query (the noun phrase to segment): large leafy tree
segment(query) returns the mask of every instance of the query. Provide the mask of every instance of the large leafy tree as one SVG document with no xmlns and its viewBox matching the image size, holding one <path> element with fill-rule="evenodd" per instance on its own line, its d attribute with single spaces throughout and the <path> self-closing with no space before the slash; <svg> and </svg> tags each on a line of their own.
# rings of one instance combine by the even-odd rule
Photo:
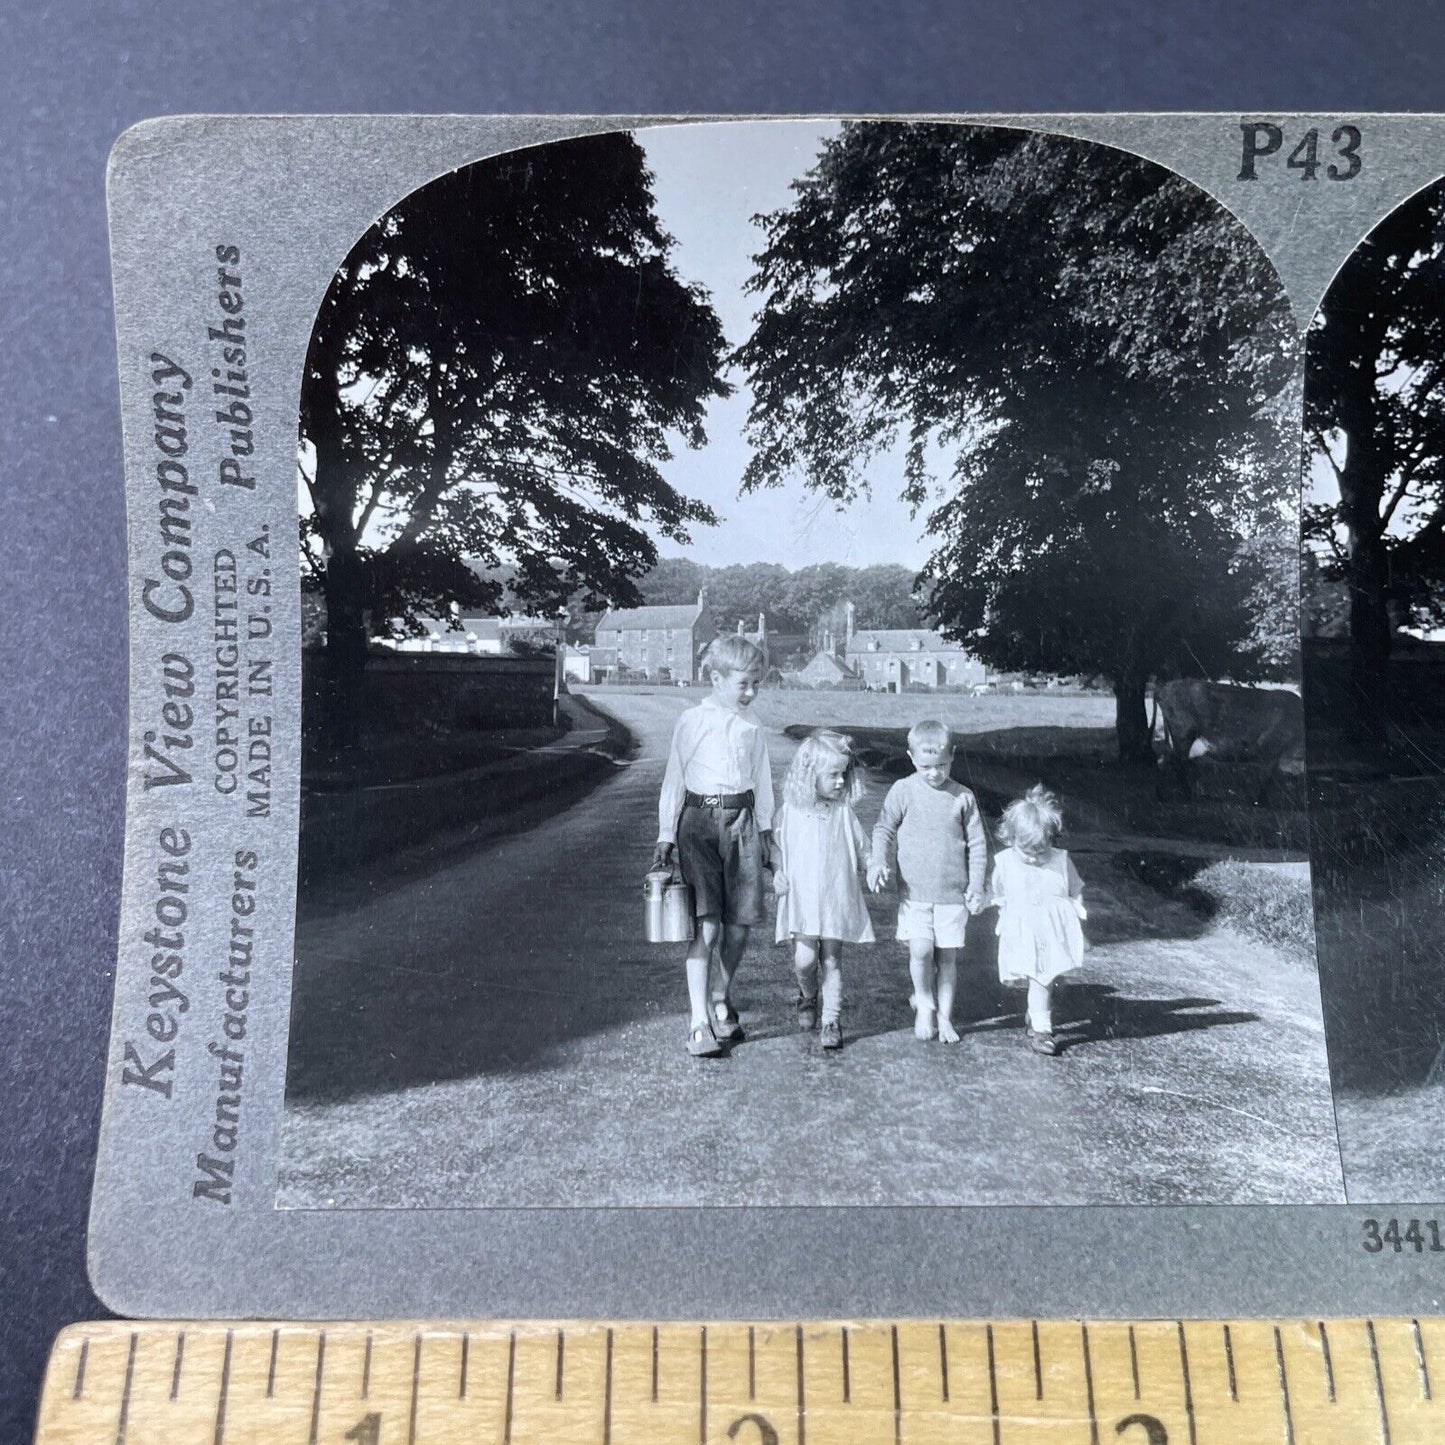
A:
<svg viewBox="0 0 1445 1445">
<path fill-rule="evenodd" d="M 1293 522 L 1298 429 L 1295 336 L 1279 281 L 1259 247 L 1224 209 L 1180 178 L 1138 158 L 1094 144 L 999 128 L 859 123 L 828 143 L 787 208 L 760 220 L 766 237 L 750 285 L 762 302 L 753 335 L 740 350 L 753 390 L 747 487 L 775 485 L 793 474 L 842 503 L 866 500 L 874 461 L 900 443 L 905 449 L 906 497 L 925 512 L 935 548 L 922 581 L 927 612 L 996 667 L 1105 674 L 1116 690 L 1120 755 L 1141 757 L 1151 749 L 1145 695 L 1149 677 L 1176 672 L 1247 676 L 1268 668 L 1249 606 L 1277 554 L 1244 545 L 1257 531 Z"/>
<path fill-rule="evenodd" d="M 1435 185 L 1396 210 L 1355 250 L 1332 284 L 1308 334 L 1305 401 L 1306 439 L 1337 485 L 1339 499 L 1306 509 L 1306 536 L 1320 580 L 1345 584 L 1352 674 L 1359 718 L 1378 736 L 1385 720 L 1393 603 L 1418 624 L 1445 623 L 1445 186 Z"/>
<path fill-rule="evenodd" d="M 707 506 L 676 493 L 660 472 L 674 438 L 699 446 L 708 398 L 725 395 L 723 330 L 704 292 L 678 278 L 655 209 L 643 153 L 631 136 L 612 134 L 549 145 L 470 165 L 414 191 L 367 232 L 341 266 L 320 308 L 306 364 L 301 401 L 302 542 L 325 596 L 336 715 L 350 715 L 370 631 L 409 626 L 418 610 L 453 601 L 472 607 L 497 606 L 506 588 L 516 606 L 545 612 L 578 595 L 585 605 L 639 601 L 635 578 L 657 560 L 653 534 L 685 544 L 691 525 L 715 521 Z"/>
</svg>

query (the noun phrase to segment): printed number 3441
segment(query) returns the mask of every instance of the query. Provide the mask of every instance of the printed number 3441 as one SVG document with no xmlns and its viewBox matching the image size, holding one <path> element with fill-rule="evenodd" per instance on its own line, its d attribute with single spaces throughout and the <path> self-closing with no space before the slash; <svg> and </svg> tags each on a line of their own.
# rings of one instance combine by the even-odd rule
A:
<svg viewBox="0 0 1445 1445">
<path fill-rule="evenodd" d="M 1402 1230 L 1400 1220 L 1394 1218 L 1384 1221 L 1368 1217 L 1363 1222 L 1364 1238 L 1361 1245 L 1367 1253 L 1379 1254 L 1388 1247 L 1398 1254 L 1410 1249 L 1417 1253 L 1430 1252 L 1445 1252 L 1445 1242 L 1442 1242 L 1439 1221 L 1432 1219 L 1425 1220 L 1413 1219 L 1407 1220 Z"/>
</svg>

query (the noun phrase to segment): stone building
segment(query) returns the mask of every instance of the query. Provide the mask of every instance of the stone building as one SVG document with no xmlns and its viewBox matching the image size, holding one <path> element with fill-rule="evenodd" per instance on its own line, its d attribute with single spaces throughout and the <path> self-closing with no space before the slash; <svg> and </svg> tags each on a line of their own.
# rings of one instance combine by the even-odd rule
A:
<svg viewBox="0 0 1445 1445">
<path fill-rule="evenodd" d="M 705 589 L 691 605 L 657 605 L 607 611 L 597 624 L 595 639 L 597 647 L 615 652 L 618 675 L 636 674 L 653 681 L 695 682 L 698 678 L 701 656 L 717 632 L 707 608 Z M 598 670 L 594 659 L 592 671 L 595 679 Z"/>
</svg>

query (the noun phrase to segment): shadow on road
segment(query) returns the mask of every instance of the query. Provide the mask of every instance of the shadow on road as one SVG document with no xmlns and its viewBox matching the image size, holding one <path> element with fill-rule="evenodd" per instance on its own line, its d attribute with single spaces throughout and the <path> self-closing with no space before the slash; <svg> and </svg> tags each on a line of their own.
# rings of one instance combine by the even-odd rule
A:
<svg viewBox="0 0 1445 1445">
<path fill-rule="evenodd" d="M 1055 1026 L 1068 1034 L 1067 1048 L 1101 1040 L 1154 1038 L 1220 1027 L 1262 1022 L 1255 1012 L 1224 1009 L 1221 1000 L 1207 997 L 1147 998 L 1127 995 L 1108 985 L 1085 983 L 1067 987 L 1060 992 Z"/>
</svg>

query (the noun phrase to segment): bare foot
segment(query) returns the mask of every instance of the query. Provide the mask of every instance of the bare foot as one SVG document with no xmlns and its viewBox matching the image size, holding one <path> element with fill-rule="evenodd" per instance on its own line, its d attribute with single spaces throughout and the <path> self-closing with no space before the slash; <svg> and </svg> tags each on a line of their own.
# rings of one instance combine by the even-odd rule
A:
<svg viewBox="0 0 1445 1445">
<path fill-rule="evenodd" d="M 932 1004 L 922 1000 L 914 999 L 915 1013 L 915 1024 L 914 1033 L 918 1039 L 926 1041 L 935 1038 L 935 1009 Z"/>
<path fill-rule="evenodd" d="M 960 1036 L 952 1024 L 950 1020 L 940 1017 L 938 1021 L 938 1037 L 942 1042 L 952 1044 L 960 1041 Z"/>
</svg>

